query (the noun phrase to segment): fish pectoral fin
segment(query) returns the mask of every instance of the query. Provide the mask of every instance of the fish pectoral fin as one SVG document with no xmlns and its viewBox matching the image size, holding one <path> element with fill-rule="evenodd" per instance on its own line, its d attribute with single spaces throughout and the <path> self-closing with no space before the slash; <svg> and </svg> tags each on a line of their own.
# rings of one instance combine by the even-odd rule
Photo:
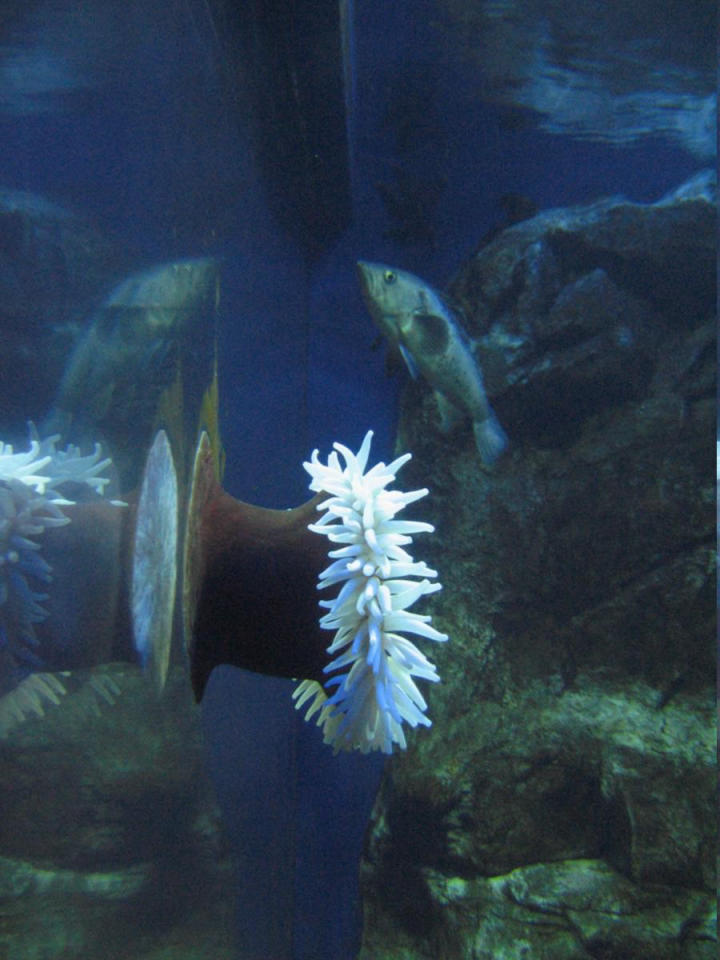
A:
<svg viewBox="0 0 720 960">
<path fill-rule="evenodd" d="M 483 463 L 487 466 L 491 466 L 503 452 L 508 444 L 508 438 L 493 411 L 490 409 L 488 418 L 474 421 L 473 427 L 477 448 Z"/>
<path fill-rule="evenodd" d="M 458 424 L 463 417 L 462 411 L 444 395 L 437 391 L 434 391 L 440 417 L 440 429 L 442 433 L 447 434 Z"/>
<path fill-rule="evenodd" d="M 407 348 L 403 345 L 399 343 L 399 350 L 413 379 L 418 379 L 419 373 L 413 357 Z"/>
</svg>

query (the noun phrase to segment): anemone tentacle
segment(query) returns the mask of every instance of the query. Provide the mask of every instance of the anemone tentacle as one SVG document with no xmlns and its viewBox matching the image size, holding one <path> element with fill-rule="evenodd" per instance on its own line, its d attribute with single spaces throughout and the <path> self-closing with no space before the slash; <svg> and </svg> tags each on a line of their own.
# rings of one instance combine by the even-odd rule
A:
<svg viewBox="0 0 720 960">
<path fill-rule="evenodd" d="M 406 493 L 386 489 L 411 454 L 401 456 L 388 465 L 381 462 L 366 471 L 373 431 L 368 431 L 357 454 L 337 442 L 326 464 L 321 463 L 316 449 L 305 468 L 311 476 L 310 489 L 331 495 L 316 508 L 324 515 L 308 527 L 340 547 L 329 552 L 330 565 L 319 575 L 318 589 L 341 584 L 335 600 L 319 602 L 327 612 L 319 619 L 322 628 L 336 632 L 327 652 L 332 656 L 324 670 L 329 676 L 322 687 L 317 681 L 302 681 L 293 694 L 298 709 L 310 701 L 305 718 L 318 714 L 317 722 L 323 729 L 325 741 L 338 750 L 359 749 L 363 752 L 378 749 L 391 754 L 394 745 L 407 746 L 402 724 L 430 726 L 425 701 L 412 677 L 438 682 L 436 668 L 404 634 L 409 633 L 440 642 L 448 638 L 430 625 L 431 617 L 409 612 L 408 608 L 421 597 L 441 589 L 436 572 L 422 562 L 416 562 L 404 548 L 412 542 L 412 534 L 435 530 L 429 523 L 393 519 L 402 508 L 428 494 L 426 488 Z"/>
<path fill-rule="evenodd" d="M 28 449 L 17 453 L 11 444 L 0 443 L 0 651 L 4 651 L 20 669 L 36 669 L 42 665 L 34 649 L 37 645 L 35 626 L 48 616 L 42 604 L 47 598 L 45 590 L 52 581 L 52 568 L 42 556 L 42 537 L 47 529 L 64 525 L 71 521 L 61 508 L 74 503 L 68 496 L 68 485 L 101 495 L 109 481 L 103 474 L 112 461 L 103 457 L 101 445 L 96 444 L 92 453 L 84 456 L 74 444 L 58 449 L 59 435 L 40 440 L 31 425 Z"/>
</svg>

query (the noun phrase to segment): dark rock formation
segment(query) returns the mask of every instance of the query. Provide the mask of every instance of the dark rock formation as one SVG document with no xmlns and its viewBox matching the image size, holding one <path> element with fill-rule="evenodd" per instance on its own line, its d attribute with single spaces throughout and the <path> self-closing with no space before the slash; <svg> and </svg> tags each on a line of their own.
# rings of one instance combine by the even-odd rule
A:
<svg viewBox="0 0 720 960">
<path fill-rule="evenodd" d="M 116 664 L 97 673 L 62 678 L 69 691 L 57 706 L 48 705 L 45 716 L 28 720 L 6 733 L 0 745 L 0 955 L 6 960 L 105 957 L 109 960 L 142 960 L 164 956 L 219 960 L 232 956 L 233 881 L 221 838 L 218 813 L 202 765 L 200 726 L 185 670 L 176 668 L 162 697 L 136 667 Z M 113 706 L 102 698 L 117 689 Z"/>
<path fill-rule="evenodd" d="M 414 451 L 403 482 L 432 489 L 422 512 L 438 529 L 423 544 L 423 558 L 438 569 L 445 588 L 432 605 L 436 623 L 452 640 L 432 650 L 443 681 L 428 692 L 433 728 L 416 733 L 407 754 L 393 759 L 377 805 L 364 870 L 366 925 L 363 959 L 463 958 L 707 960 L 716 955 L 714 916 L 715 838 L 714 482 L 711 457 L 715 415 L 715 201 L 713 179 L 704 175 L 656 204 L 644 206 L 613 198 L 582 208 L 549 211 L 504 231 L 458 273 L 450 293 L 463 304 L 495 407 L 512 445 L 492 473 L 482 469 L 468 425 L 447 438 L 438 433 L 435 403 L 422 383 L 407 387 L 398 448 Z"/>
</svg>

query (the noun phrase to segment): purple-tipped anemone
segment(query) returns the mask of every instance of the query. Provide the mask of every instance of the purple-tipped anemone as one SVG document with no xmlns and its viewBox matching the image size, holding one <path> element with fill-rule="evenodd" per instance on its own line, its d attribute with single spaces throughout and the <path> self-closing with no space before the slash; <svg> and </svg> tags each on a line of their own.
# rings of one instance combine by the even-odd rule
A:
<svg viewBox="0 0 720 960">
<path fill-rule="evenodd" d="M 54 436 L 38 441 L 32 429 L 28 450 L 15 452 L 12 445 L 0 442 L 0 654 L 5 676 L 11 675 L 11 683 L 21 681 L 27 672 L 42 667 L 43 662 L 38 652 L 36 626 L 46 619 L 47 589 L 53 578 L 52 568 L 43 555 L 43 539 L 48 530 L 66 525 L 71 521 L 63 509 L 74 502 L 70 497 L 82 488 L 101 494 L 109 481 L 100 474 L 110 465 L 110 459 L 103 459 L 100 446 L 96 445 L 93 453 L 83 456 L 77 447 L 70 445 L 63 449 L 56 448 L 60 437 Z M 19 688 L 18 701 L 10 710 L 10 716 L 41 712 L 42 699 L 56 701 L 61 682 L 44 679 L 25 683 Z"/>
<path fill-rule="evenodd" d="M 0 480 L 0 649 L 6 650 L 19 660 L 37 666 L 38 662 L 32 650 L 37 644 L 34 625 L 44 620 L 47 614 L 41 603 L 48 598 L 43 588 L 52 580 L 51 568 L 41 555 L 41 540 L 46 528 L 63 525 L 69 522 L 58 505 L 21 480 L 5 477 Z"/>
</svg>

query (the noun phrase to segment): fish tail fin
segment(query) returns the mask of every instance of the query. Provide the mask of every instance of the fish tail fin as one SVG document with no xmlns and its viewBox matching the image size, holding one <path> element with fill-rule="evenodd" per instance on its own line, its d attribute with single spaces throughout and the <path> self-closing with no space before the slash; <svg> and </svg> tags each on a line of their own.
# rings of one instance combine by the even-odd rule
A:
<svg viewBox="0 0 720 960">
<path fill-rule="evenodd" d="M 489 416 L 482 420 L 474 420 L 473 427 L 477 448 L 484 465 L 491 466 L 503 452 L 509 443 L 508 438 L 493 411 L 490 411 Z"/>
</svg>

